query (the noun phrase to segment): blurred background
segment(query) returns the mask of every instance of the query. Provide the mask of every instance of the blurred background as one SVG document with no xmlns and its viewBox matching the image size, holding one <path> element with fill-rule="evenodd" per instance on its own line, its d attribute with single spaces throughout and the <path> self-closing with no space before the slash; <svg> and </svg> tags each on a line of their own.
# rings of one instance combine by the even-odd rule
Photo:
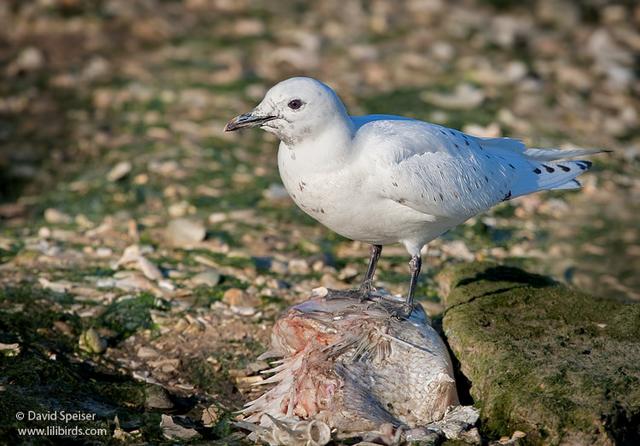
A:
<svg viewBox="0 0 640 446">
<path fill-rule="evenodd" d="M 431 315 L 442 311 L 433 276 L 448 262 L 488 259 L 523 266 L 592 293 L 613 298 L 640 300 L 640 81 L 640 6 L 636 1 L 492 0 L 328 1 L 172 0 L 5 0 L 0 3 L 0 266 L 3 343 L 45 335 L 58 342 L 56 349 L 72 354 L 103 353 L 102 341 L 110 345 L 104 358 L 181 392 L 196 388 L 238 403 L 247 398 L 241 390 L 204 379 L 217 362 L 227 374 L 229 361 L 250 357 L 268 336 L 263 322 L 316 286 L 351 287 L 364 271 L 368 247 L 338 237 L 303 214 L 291 202 L 278 179 L 275 139 L 260 131 L 224 134 L 224 122 L 254 106 L 271 85 L 292 75 L 309 75 L 334 87 L 353 114 L 380 113 L 408 115 L 480 135 L 517 137 L 534 147 L 587 147 L 612 149 L 613 153 L 598 156 L 580 191 L 536 194 L 507 202 L 434 241 L 426 258 L 419 295 Z M 408 280 L 405 251 L 399 246 L 385 249 L 377 284 L 402 294 Z M 175 358 L 191 357 L 189 368 L 179 360 L 141 370 L 139 346 L 159 336 L 165 344 L 153 348 Z M 195 315 L 217 335 L 200 344 L 185 334 L 183 345 L 165 343 L 170 334 L 198 326 Z M 232 307 L 249 309 L 220 336 L 211 308 L 225 316 Z M 98 329 L 97 345 L 79 350 L 78 340 L 91 327 Z M 25 306 L 42 312 L 26 321 L 15 315 Z M 123 259 L 125 248 L 133 246 L 134 255 Z"/>
</svg>

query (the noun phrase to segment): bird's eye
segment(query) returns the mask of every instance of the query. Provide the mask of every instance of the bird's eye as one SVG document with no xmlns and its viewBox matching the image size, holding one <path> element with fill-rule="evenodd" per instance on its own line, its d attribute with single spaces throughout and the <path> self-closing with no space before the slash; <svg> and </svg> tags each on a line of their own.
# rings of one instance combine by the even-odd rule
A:
<svg viewBox="0 0 640 446">
<path fill-rule="evenodd" d="M 288 103 L 288 107 L 294 110 L 298 110 L 303 104 L 303 102 L 299 99 L 293 99 Z"/>
</svg>

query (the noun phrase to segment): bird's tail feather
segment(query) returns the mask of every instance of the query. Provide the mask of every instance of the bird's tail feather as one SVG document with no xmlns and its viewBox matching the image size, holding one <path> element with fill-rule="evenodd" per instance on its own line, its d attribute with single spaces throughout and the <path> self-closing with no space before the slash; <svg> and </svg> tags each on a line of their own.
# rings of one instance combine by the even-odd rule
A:
<svg viewBox="0 0 640 446">
<path fill-rule="evenodd" d="M 531 174 L 521 176 L 521 180 L 514 185 L 511 197 L 516 197 L 529 194 L 534 192 L 546 190 L 553 190 L 576 189 L 581 187 L 580 183 L 576 178 L 591 168 L 592 162 L 585 160 L 575 160 L 549 161 L 543 162 L 535 160 L 530 160 L 528 164 L 532 170 Z"/>
<path fill-rule="evenodd" d="M 566 159 L 581 156 L 587 156 L 605 152 L 610 152 L 609 150 L 595 149 L 566 149 L 568 150 L 560 149 L 549 149 L 531 148 L 525 150 L 524 155 L 531 160 L 544 161 L 550 161 Z"/>
<path fill-rule="evenodd" d="M 544 190 L 575 189 L 581 186 L 576 177 L 589 170 L 592 165 L 591 161 L 583 160 L 568 161 L 561 161 L 541 163 L 533 163 L 535 167 L 534 170 L 538 180 L 538 190 Z"/>
</svg>

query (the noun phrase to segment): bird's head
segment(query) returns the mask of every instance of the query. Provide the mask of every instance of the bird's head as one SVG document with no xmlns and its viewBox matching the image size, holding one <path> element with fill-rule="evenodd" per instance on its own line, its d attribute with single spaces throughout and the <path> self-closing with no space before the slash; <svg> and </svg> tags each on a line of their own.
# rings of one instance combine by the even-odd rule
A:
<svg viewBox="0 0 640 446">
<path fill-rule="evenodd" d="M 281 82 L 272 87 L 266 94 L 264 98 L 251 112 L 240 115 L 234 118 L 226 124 L 225 131 L 234 131 L 242 128 L 258 126 L 264 130 L 274 134 L 287 144 L 291 145 L 319 134 L 325 127 L 334 123 L 336 118 L 341 119 L 348 118 L 345 107 L 332 89 L 320 81 L 305 77 L 294 77 Z"/>
</svg>

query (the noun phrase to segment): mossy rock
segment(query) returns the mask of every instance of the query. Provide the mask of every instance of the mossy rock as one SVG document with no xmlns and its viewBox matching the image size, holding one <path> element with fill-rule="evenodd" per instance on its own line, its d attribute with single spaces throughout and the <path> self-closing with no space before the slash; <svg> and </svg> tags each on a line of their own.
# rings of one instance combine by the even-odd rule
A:
<svg viewBox="0 0 640 446">
<path fill-rule="evenodd" d="M 519 269 L 486 263 L 473 263 L 453 267 L 442 273 L 440 282 L 444 289 L 446 308 L 443 320 L 443 328 L 449 344 L 460 365 L 460 371 L 470 383 L 470 395 L 481 412 L 481 429 L 488 438 L 510 436 L 516 429 L 527 433 L 524 444 L 640 444 L 640 303 L 593 297 L 569 288 L 544 277 L 527 273 Z"/>
</svg>

